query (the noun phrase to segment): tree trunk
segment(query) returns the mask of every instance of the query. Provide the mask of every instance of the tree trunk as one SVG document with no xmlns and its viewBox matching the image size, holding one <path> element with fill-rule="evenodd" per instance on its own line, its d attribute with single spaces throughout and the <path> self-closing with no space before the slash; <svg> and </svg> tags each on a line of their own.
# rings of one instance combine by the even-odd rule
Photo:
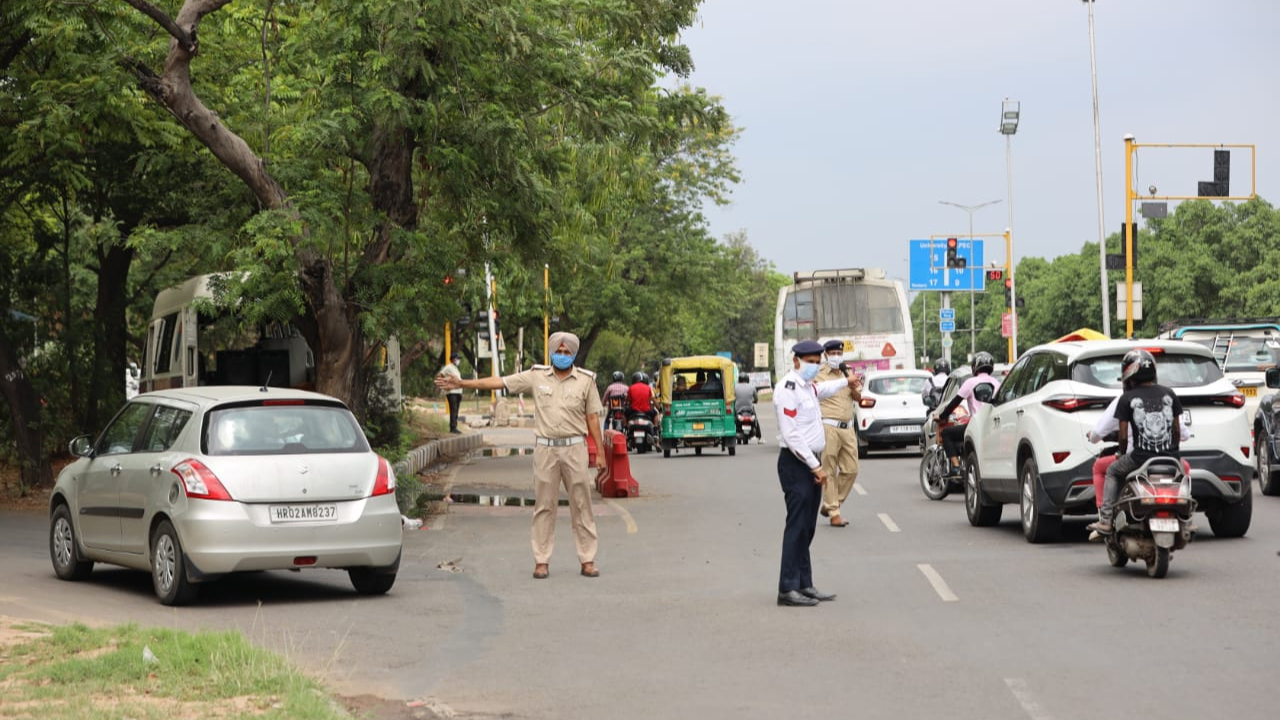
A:
<svg viewBox="0 0 1280 720">
<path fill-rule="evenodd" d="M 15 349 L 0 324 L 0 393 L 5 399 L 9 408 L 20 467 L 21 491 L 51 483 L 52 479 L 51 463 L 43 448 L 44 436 L 41 423 L 39 397 L 21 367 Z"/>
<path fill-rule="evenodd" d="M 105 419 L 111 417 L 123 401 L 123 381 L 127 366 L 126 351 L 128 335 L 126 313 L 130 298 L 121 290 L 127 286 L 127 280 L 135 252 L 121 243 L 108 248 L 106 254 L 100 257 L 97 300 L 94 311 L 94 354 L 86 416 L 86 428 L 96 429 L 102 427 Z"/>
</svg>

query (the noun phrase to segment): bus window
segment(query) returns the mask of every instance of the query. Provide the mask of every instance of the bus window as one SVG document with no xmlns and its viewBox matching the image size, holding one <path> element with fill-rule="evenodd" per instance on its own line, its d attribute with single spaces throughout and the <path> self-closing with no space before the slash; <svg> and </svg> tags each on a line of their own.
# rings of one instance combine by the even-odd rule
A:
<svg viewBox="0 0 1280 720">
<path fill-rule="evenodd" d="M 159 339 L 155 346 L 155 360 L 154 375 L 166 374 L 170 372 L 171 364 L 175 351 L 173 341 L 178 318 L 178 314 L 174 313 L 164 317 L 160 322 Z"/>
</svg>

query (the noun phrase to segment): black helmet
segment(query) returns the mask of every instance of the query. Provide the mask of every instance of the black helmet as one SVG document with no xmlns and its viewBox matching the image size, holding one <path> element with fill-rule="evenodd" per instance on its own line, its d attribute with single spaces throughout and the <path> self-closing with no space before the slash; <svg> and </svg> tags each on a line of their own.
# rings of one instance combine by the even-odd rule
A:
<svg viewBox="0 0 1280 720">
<path fill-rule="evenodd" d="M 625 379 L 625 374 L 621 371 L 614 371 L 612 375 L 612 382 L 623 382 Z"/>
<path fill-rule="evenodd" d="M 636 371 L 631 377 L 632 383 L 642 383 L 646 382 L 646 377 L 644 373 L 640 371 Z"/>
<path fill-rule="evenodd" d="M 952 369 L 950 362 L 945 359 L 940 359 L 934 363 L 934 370 L 935 374 L 951 375 Z"/>
<path fill-rule="evenodd" d="M 1154 357 L 1148 350 L 1137 348 L 1129 351 L 1123 356 L 1121 370 L 1121 379 L 1123 383 L 1130 383 L 1153 382 L 1157 379 L 1156 362 Z"/>
<path fill-rule="evenodd" d="M 972 362 L 974 374 L 992 373 L 994 369 L 994 360 L 991 354 L 985 351 L 980 351 L 974 357 Z"/>
</svg>

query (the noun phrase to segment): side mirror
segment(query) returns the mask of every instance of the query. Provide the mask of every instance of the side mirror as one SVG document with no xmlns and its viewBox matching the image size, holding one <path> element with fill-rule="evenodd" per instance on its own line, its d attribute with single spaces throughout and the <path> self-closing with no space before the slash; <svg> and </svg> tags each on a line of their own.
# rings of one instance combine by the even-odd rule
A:
<svg viewBox="0 0 1280 720">
<path fill-rule="evenodd" d="M 71 440 L 68 446 L 70 454 L 77 457 L 93 457 L 92 439 L 88 434 L 78 436 Z"/>
<path fill-rule="evenodd" d="M 991 383 L 984 382 L 975 386 L 973 390 L 974 398 L 983 403 L 990 403 L 994 394 L 995 388 Z"/>
<path fill-rule="evenodd" d="M 1271 368 L 1266 371 L 1265 376 L 1265 380 L 1267 388 L 1280 388 L 1280 368 Z"/>
<path fill-rule="evenodd" d="M 925 406 L 930 410 L 932 410 L 936 408 L 938 404 L 938 398 L 933 394 L 929 394 L 924 397 L 923 401 Z"/>
</svg>

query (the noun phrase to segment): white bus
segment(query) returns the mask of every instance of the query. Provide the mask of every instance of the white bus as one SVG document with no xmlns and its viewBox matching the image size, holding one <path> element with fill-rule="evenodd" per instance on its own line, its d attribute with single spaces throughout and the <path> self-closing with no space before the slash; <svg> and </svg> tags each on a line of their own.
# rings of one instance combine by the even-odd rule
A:
<svg viewBox="0 0 1280 720">
<path fill-rule="evenodd" d="M 853 369 L 863 371 L 874 369 L 915 369 L 915 351 L 909 306 L 902 281 L 888 279 L 884 270 L 871 268 L 846 269 L 797 272 L 793 274 L 793 285 L 782 287 L 779 293 L 775 319 L 774 356 L 775 383 L 792 368 L 791 349 L 797 341 L 809 339 L 824 343 L 833 338 L 844 342 L 846 364 Z"/>
</svg>

